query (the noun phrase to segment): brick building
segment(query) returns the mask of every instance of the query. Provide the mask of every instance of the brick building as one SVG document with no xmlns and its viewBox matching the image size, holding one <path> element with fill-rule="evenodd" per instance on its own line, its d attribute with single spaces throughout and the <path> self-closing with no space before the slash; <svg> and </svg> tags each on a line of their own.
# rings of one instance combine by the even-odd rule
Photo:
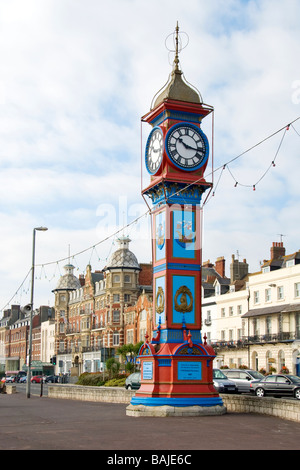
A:
<svg viewBox="0 0 300 470">
<path fill-rule="evenodd" d="M 117 355 L 117 349 L 126 342 L 127 326 L 125 319 L 127 310 L 134 307 L 138 302 L 138 298 L 143 291 L 151 289 L 152 275 L 152 264 L 139 264 L 135 256 L 129 249 L 129 237 L 121 237 L 117 240 L 118 249 L 112 254 L 103 270 L 92 272 L 92 268 L 89 264 L 86 269 L 86 274 L 78 279 L 73 273 L 74 268 L 71 264 L 65 267 L 66 273 L 59 281 L 55 291 L 56 340 L 56 353 L 58 372 L 63 373 L 70 372 L 75 375 L 87 371 L 101 371 L 104 363 L 110 355 Z"/>
</svg>

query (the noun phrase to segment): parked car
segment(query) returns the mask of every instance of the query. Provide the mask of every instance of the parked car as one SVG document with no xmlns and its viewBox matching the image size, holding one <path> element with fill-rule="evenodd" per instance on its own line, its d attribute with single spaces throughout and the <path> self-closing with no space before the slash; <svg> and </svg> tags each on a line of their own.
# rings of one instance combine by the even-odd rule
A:
<svg viewBox="0 0 300 470">
<path fill-rule="evenodd" d="M 49 383 L 58 383 L 59 381 L 59 376 L 55 375 L 49 375 L 51 376 L 47 376 L 45 379 L 45 382 L 47 383 L 51 382 Z"/>
<path fill-rule="evenodd" d="M 16 376 L 16 382 L 20 382 L 21 381 L 20 379 L 27 376 L 27 373 L 24 371 L 19 371 Z"/>
<path fill-rule="evenodd" d="M 19 383 L 26 383 L 27 381 L 27 376 L 22 376 L 21 378 L 20 376 Z"/>
<path fill-rule="evenodd" d="M 126 389 L 132 390 L 136 390 L 140 388 L 141 384 L 141 374 L 139 371 L 128 376 L 125 381 L 125 385 Z"/>
<path fill-rule="evenodd" d="M 14 376 L 7 376 L 5 380 L 6 383 L 14 383 L 16 381 L 16 377 Z"/>
<path fill-rule="evenodd" d="M 250 393 L 250 384 L 255 380 L 260 380 L 264 378 L 264 375 L 257 371 L 250 369 L 225 369 L 221 371 L 223 371 L 227 378 L 233 381 L 236 385 L 239 393 Z"/>
<path fill-rule="evenodd" d="M 300 377 L 292 375 L 280 374 L 275 374 L 264 377 L 262 380 L 255 381 L 251 383 L 250 391 L 258 397 L 262 397 L 266 395 L 270 395 L 279 397 L 284 396 L 291 396 L 299 400 L 300 400 Z"/>
<path fill-rule="evenodd" d="M 235 383 L 227 378 L 225 374 L 219 369 L 213 369 L 213 382 L 214 386 L 219 393 L 237 393 L 237 387 Z"/>
<path fill-rule="evenodd" d="M 32 377 L 31 380 L 32 383 L 42 383 L 40 382 L 44 381 L 44 376 L 40 375 L 36 375 Z"/>
</svg>

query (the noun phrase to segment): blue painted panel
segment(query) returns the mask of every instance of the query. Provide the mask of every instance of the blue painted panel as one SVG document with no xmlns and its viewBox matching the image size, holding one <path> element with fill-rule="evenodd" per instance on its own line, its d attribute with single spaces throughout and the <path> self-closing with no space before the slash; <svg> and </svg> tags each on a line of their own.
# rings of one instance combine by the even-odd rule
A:
<svg viewBox="0 0 300 470">
<path fill-rule="evenodd" d="M 191 211 L 177 210 L 173 210 L 173 257 L 180 258 L 195 259 L 195 245 L 196 241 L 195 220 L 195 213 Z"/>
<path fill-rule="evenodd" d="M 155 320 L 157 326 L 159 323 L 159 319 L 161 324 L 164 324 L 166 320 L 165 307 L 166 298 L 165 287 L 165 276 L 163 276 L 155 278 L 155 298 L 153 299 L 155 306 Z M 157 312 L 157 304 L 160 305 L 164 305 L 164 310 L 160 313 Z M 162 293 L 159 293 L 159 286 L 162 290 Z"/>
<path fill-rule="evenodd" d="M 142 376 L 143 380 L 148 380 L 153 378 L 153 362 L 147 361 L 143 361 L 142 366 Z"/>
<path fill-rule="evenodd" d="M 202 380 L 202 366 L 201 362 L 187 361 L 178 362 L 178 380 Z"/>
<path fill-rule="evenodd" d="M 155 215 L 155 227 L 156 231 L 155 236 L 155 257 L 156 261 L 159 261 L 165 258 L 166 254 L 165 255 L 166 241 L 166 230 L 165 211 L 162 211 Z"/>
<path fill-rule="evenodd" d="M 173 297 L 173 323 L 177 324 L 178 323 L 182 324 L 183 319 L 183 315 L 186 324 L 195 324 L 196 320 L 195 315 L 195 276 L 173 275 L 172 280 L 173 291 L 172 289 Z M 178 306 L 179 308 L 185 299 L 188 306 L 192 301 L 192 307 L 191 311 L 183 313 L 178 310 Z M 186 294 L 184 299 L 184 294 L 178 294 L 178 290 L 183 286 L 188 288 L 190 292 L 190 296 Z"/>
<path fill-rule="evenodd" d="M 167 405 L 179 407 L 196 406 L 210 407 L 211 406 L 222 406 L 223 404 L 221 397 L 199 397 L 179 398 L 157 397 L 147 397 L 145 398 L 141 397 L 137 397 L 133 396 L 130 403 L 133 405 L 156 406 L 162 406 Z"/>
</svg>

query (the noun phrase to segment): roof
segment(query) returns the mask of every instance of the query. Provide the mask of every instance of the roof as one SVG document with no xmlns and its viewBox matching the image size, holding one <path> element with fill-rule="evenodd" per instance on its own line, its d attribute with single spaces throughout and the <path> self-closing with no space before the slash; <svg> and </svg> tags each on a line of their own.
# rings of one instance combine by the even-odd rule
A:
<svg viewBox="0 0 300 470">
<path fill-rule="evenodd" d="M 154 108 L 160 104 L 167 99 L 182 101 L 200 104 L 202 103 L 202 99 L 199 93 L 193 88 L 189 85 L 183 79 L 183 75 L 181 71 L 175 68 L 170 75 L 168 81 L 163 90 L 158 96 L 155 100 L 154 104 Z"/>
<path fill-rule="evenodd" d="M 179 36 L 178 38 L 179 31 L 179 27 L 177 22 L 176 31 L 176 45 L 175 56 L 173 65 L 173 69 L 169 77 L 168 81 L 162 91 L 160 90 L 156 95 L 157 97 L 153 99 L 154 103 L 154 108 L 160 104 L 167 99 L 202 104 L 203 100 L 199 92 L 192 85 L 188 84 L 186 80 L 183 80 L 183 74 L 179 67 Z"/>
<path fill-rule="evenodd" d="M 287 313 L 296 311 L 300 311 L 300 304 L 280 304 L 282 305 L 277 305 L 269 307 L 259 308 L 250 310 L 241 316 L 241 317 L 245 318 L 250 317 L 273 314 L 278 313 Z"/>
<path fill-rule="evenodd" d="M 137 260 L 136 256 L 130 251 L 128 247 L 131 240 L 127 237 L 122 237 L 117 240 L 119 245 L 119 249 L 118 249 L 113 253 L 108 261 L 107 265 L 104 270 L 115 268 L 122 268 L 141 269 Z"/>
<path fill-rule="evenodd" d="M 60 278 L 55 289 L 52 291 L 54 292 L 58 290 L 75 290 L 81 287 L 81 285 L 79 279 L 73 274 L 74 266 L 70 264 L 64 266 L 64 268 L 66 272 L 67 273 L 60 277 Z"/>
</svg>

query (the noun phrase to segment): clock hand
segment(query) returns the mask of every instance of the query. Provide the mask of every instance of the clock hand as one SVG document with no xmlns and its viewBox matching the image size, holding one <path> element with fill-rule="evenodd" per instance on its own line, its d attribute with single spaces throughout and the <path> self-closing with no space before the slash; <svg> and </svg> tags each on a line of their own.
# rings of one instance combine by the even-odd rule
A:
<svg viewBox="0 0 300 470">
<path fill-rule="evenodd" d="M 185 148 L 195 150 L 197 149 L 185 143 L 183 139 L 182 138 L 181 136 L 179 139 L 178 139 L 180 143 L 182 143 Z"/>
<path fill-rule="evenodd" d="M 178 139 L 180 143 L 182 143 L 185 148 L 194 150 L 195 151 L 204 153 L 206 151 L 203 149 L 198 149 L 189 145 L 190 144 L 185 143 L 183 139 L 182 138 L 181 136 L 179 139 Z"/>
</svg>

